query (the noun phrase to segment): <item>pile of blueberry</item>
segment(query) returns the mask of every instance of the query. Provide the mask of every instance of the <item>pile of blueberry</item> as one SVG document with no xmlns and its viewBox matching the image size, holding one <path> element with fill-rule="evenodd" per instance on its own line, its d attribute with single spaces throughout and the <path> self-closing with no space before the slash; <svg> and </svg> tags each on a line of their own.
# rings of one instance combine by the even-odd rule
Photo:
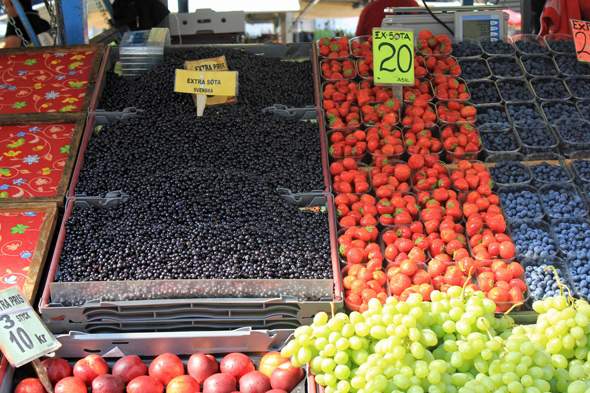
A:
<svg viewBox="0 0 590 393">
<path fill-rule="evenodd" d="M 550 147 L 556 146 L 558 142 L 553 134 L 548 127 L 532 127 L 534 128 L 516 126 L 516 130 L 523 145 L 523 147 L 532 147 L 534 151 L 548 151 Z"/>
<path fill-rule="evenodd" d="M 552 165 L 546 162 L 541 162 L 541 163 L 529 166 L 534 177 L 534 180 L 541 182 L 565 182 L 570 180 L 570 177 L 564 167 L 560 165 Z"/>
<path fill-rule="evenodd" d="M 493 180 L 500 184 L 517 184 L 527 182 L 531 180 L 531 176 L 523 163 L 516 161 L 503 161 L 495 163 L 489 170 Z"/>
<path fill-rule="evenodd" d="M 518 50 L 523 53 L 528 54 L 546 54 L 547 50 L 539 41 L 533 40 L 527 40 L 529 41 L 521 40 L 515 40 L 514 43 Z"/>
<path fill-rule="evenodd" d="M 455 57 L 468 57 L 481 56 L 483 52 L 482 51 L 480 46 L 475 43 L 468 41 L 461 41 L 453 43 L 451 55 Z"/>
<path fill-rule="evenodd" d="M 569 261 L 569 265 L 570 273 L 574 286 L 576 292 L 584 299 L 588 299 L 590 294 L 590 262 L 587 255 L 586 257 L 572 257 Z"/>
<path fill-rule="evenodd" d="M 488 59 L 488 63 L 493 75 L 499 77 L 519 77 L 523 76 L 522 71 L 517 59 L 514 57 L 496 57 Z"/>
<path fill-rule="evenodd" d="M 576 170 L 578 174 L 581 179 L 586 181 L 590 181 L 590 162 L 589 160 L 581 159 L 574 159 L 572 161 Z"/>
<path fill-rule="evenodd" d="M 587 63 L 583 63 L 578 61 L 576 56 L 564 55 L 558 55 L 554 57 L 554 59 L 558 66 L 561 73 L 569 76 L 584 75 L 590 75 L 590 68 Z"/>
<path fill-rule="evenodd" d="M 558 121 L 555 125 L 557 130 L 565 141 L 571 143 L 572 145 L 579 144 L 586 144 L 590 143 L 590 123 L 584 121 L 576 120 L 563 119 Z"/>
<path fill-rule="evenodd" d="M 526 278 L 530 293 L 534 300 L 541 300 L 546 298 L 559 296 L 561 292 L 555 276 L 556 271 L 561 284 L 567 284 L 564 274 L 561 262 L 555 258 L 544 258 L 542 259 L 528 259 L 522 264 L 525 264 L 525 278 Z M 551 269 L 545 270 L 549 266 L 555 267 L 555 271 Z"/>
<path fill-rule="evenodd" d="M 581 115 L 576 107 L 573 103 L 566 101 L 552 101 L 543 103 L 542 108 L 549 123 L 553 123 L 554 120 L 562 119 L 575 118 L 581 118 Z"/>
<path fill-rule="evenodd" d="M 566 254 L 570 258 L 579 258 L 584 259 L 590 256 L 590 224 L 584 220 L 569 219 L 561 222 L 556 223 L 552 226 L 557 238 L 562 252 Z"/>
<path fill-rule="evenodd" d="M 546 124 L 541 113 L 536 110 L 534 105 L 520 104 L 508 104 L 507 107 L 508 112 L 514 125 L 518 125 L 522 127 L 534 127 L 543 126 Z"/>
<path fill-rule="evenodd" d="M 530 75 L 535 76 L 558 76 L 559 74 L 552 59 L 547 56 L 524 56 L 520 58 L 520 59 L 525 69 Z"/>
<path fill-rule="evenodd" d="M 461 76 L 466 80 L 471 80 L 482 79 L 491 77 L 491 73 L 485 60 L 483 59 L 459 59 L 458 62 L 461 68 Z"/>
<path fill-rule="evenodd" d="M 514 50 L 513 46 L 509 43 L 501 40 L 491 42 L 481 41 L 481 45 L 485 53 L 495 55 L 514 55 Z"/>
<path fill-rule="evenodd" d="M 484 82 L 470 82 L 467 84 L 471 95 L 470 101 L 476 104 L 485 104 L 500 103 L 502 100 L 499 95 L 498 90 L 495 86 L 492 81 L 486 81 Z"/>
<path fill-rule="evenodd" d="M 587 100 L 582 100 L 577 102 L 577 105 L 579 110 L 582 115 L 586 120 L 590 120 L 590 99 L 585 99 Z"/>
<path fill-rule="evenodd" d="M 489 152 L 493 153 L 506 152 L 511 152 L 519 150 L 520 145 L 515 136 L 514 132 L 511 130 L 507 130 L 505 131 L 500 131 L 480 132 L 483 147 Z"/>
<path fill-rule="evenodd" d="M 476 124 L 479 125 L 494 123 L 499 124 L 506 128 L 510 126 L 510 123 L 507 116 L 503 106 L 495 106 L 491 107 L 485 106 L 481 106 L 477 108 L 477 115 Z"/>
<path fill-rule="evenodd" d="M 526 85 L 528 82 L 524 80 L 514 79 L 502 79 L 497 81 L 497 85 L 500 92 L 504 101 L 508 102 L 511 101 L 532 101 L 535 99 Z"/>
<path fill-rule="evenodd" d="M 574 41 L 570 40 L 556 39 L 558 40 L 549 40 L 548 43 L 549 47 L 555 52 L 564 53 L 575 53 L 575 46 Z"/>
<path fill-rule="evenodd" d="M 504 212 L 508 218 L 513 219 L 542 218 L 544 214 L 539 197 L 537 193 L 527 189 L 512 189 L 508 187 L 500 189 L 499 194 L 503 207 Z"/>
<path fill-rule="evenodd" d="M 531 85 L 534 91 L 539 98 L 547 100 L 564 99 L 570 98 L 570 95 L 565 85 L 561 79 L 555 78 L 536 78 L 531 80 Z"/>
<path fill-rule="evenodd" d="M 574 98 L 578 98 L 587 97 L 590 92 L 590 78 L 573 77 L 575 78 L 570 78 L 563 80 L 566 84 Z"/>
<path fill-rule="evenodd" d="M 551 185 L 544 188 L 540 193 L 544 202 L 544 206 L 548 214 L 553 218 L 559 219 L 564 218 L 572 218 L 584 216 L 588 213 L 584 206 L 582 198 L 570 187 L 566 185 Z"/>
<path fill-rule="evenodd" d="M 545 227 L 546 224 L 542 222 L 523 220 L 510 223 L 512 237 L 517 253 L 523 256 L 532 257 L 544 257 L 553 256 L 557 254 L 556 244 L 549 228 Z"/>
</svg>

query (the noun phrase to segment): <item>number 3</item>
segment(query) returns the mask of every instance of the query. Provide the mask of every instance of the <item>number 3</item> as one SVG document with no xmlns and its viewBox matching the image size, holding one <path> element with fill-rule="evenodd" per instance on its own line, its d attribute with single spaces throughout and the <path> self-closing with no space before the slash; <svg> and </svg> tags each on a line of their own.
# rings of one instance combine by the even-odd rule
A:
<svg viewBox="0 0 590 393">
<path fill-rule="evenodd" d="M 15 326 L 15 322 L 11 319 L 9 315 L 4 315 L 0 317 L 0 320 L 4 320 L 5 323 L 6 321 L 6 325 L 3 326 L 4 329 L 10 329 L 14 327 Z"/>
</svg>

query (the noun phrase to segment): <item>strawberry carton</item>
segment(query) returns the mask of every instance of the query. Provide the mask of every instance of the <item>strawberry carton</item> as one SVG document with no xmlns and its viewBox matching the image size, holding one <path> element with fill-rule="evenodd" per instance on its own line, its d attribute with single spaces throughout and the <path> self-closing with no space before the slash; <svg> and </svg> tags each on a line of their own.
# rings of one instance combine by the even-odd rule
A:
<svg viewBox="0 0 590 393">
<path fill-rule="evenodd" d="M 346 79 L 350 80 L 355 78 L 357 74 L 356 69 L 355 62 L 350 60 L 339 60 L 325 59 L 320 62 L 320 69 L 323 80 L 334 82 L 342 79 Z"/>
<path fill-rule="evenodd" d="M 377 199 L 390 198 L 398 194 L 407 194 L 411 188 L 411 183 L 409 175 L 410 171 L 408 166 L 403 162 L 397 162 L 391 163 L 387 162 L 387 158 L 382 159 L 384 160 L 378 159 L 376 163 L 377 166 L 371 168 L 370 172 L 372 180 L 372 184 L 374 188 Z M 384 226 L 389 224 L 383 222 Z"/>
<path fill-rule="evenodd" d="M 382 267 L 383 255 L 378 240 L 379 231 L 374 227 L 353 226 L 348 228 L 342 229 L 338 232 L 338 249 L 341 262 L 348 265 L 369 264 L 373 266 Z"/>
<path fill-rule="evenodd" d="M 523 304 L 529 299 L 529 293 L 524 274 L 524 268 L 517 262 L 494 261 L 478 268 L 477 275 L 478 286 L 486 295 L 486 297 L 496 303 L 496 312 L 505 312 L 515 306 Z"/>
<path fill-rule="evenodd" d="M 368 79 L 372 80 L 374 78 L 373 73 L 374 64 L 373 61 L 373 55 L 371 54 L 372 55 L 367 55 L 365 58 L 358 60 L 357 64 L 357 68 L 358 74 L 362 79 Z"/>
<path fill-rule="evenodd" d="M 375 198 L 368 194 L 361 194 L 360 196 L 357 194 L 338 194 L 336 198 L 338 199 L 337 211 L 338 223 L 340 227 L 345 228 L 359 225 L 368 227 L 377 225 L 378 221 L 377 222 L 378 211 L 375 204 L 376 203 Z"/>
<path fill-rule="evenodd" d="M 381 261 L 373 263 L 369 262 L 364 267 L 364 264 L 348 265 L 342 269 L 343 283 L 345 290 L 345 305 L 351 311 L 356 311 L 363 312 L 368 310 L 368 303 L 371 299 L 376 298 L 384 305 L 388 296 L 386 288 L 387 280 L 387 276 L 381 265 Z"/>
<path fill-rule="evenodd" d="M 451 189 L 451 182 L 446 165 L 442 162 L 436 160 L 434 156 L 430 155 L 412 155 L 409 160 L 408 164 L 412 170 L 412 177 L 413 191 L 418 194 L 426 191 L 431 192 L 437 189 Z"/>
<path fill-rule="evenodd" d="M 368 104 L 373 105 L 383 103 L 391 99 L 392 97 L 392 88 L 388 86 L 374 86 L 371 80 L 364 80 L 359 83 L 360 89 L 357 93 L 357 97 L 359 104 L 361 107 Z"/>
<path fill-rule="evenodd" d="M 381 161 L 383 160 L 382 155 L 386 158 L 388 162 L 392 163 L 400 160 L 405 150 L 402 140 L 402 132 L 398 129 L 385 124 L 380 126 L 367 129 L 367 148 L 371 156 L 371 162 L 375 164 L 379 156 Z"/>
<path fill-rule="evenodd" d="M 357 83 L 344 79 L 334 82 L 324 82 L 322 85 L 322 99 L 325 101 L 330 101 L 334 102 L 329 106 L 334 106 L 335 103 L 339 103 L 348 102 L 353 104 L 357 102 L 357 95 L 359 88 Z"/>
<path fill-rule="evenodd" d="M 416 44 L 416 52 L 424 56 L 431 54 L 431 55 L 435 55 L 438 57 L 444 57 L 449 56 L 452 50 L 452 45 L 451 41 L 446 34 L 434 35 L 428 30 L 422 30 L 418 35 L 418 41 Z"/>
<path fill-rule="evenodd" d="M 373 105 L 368 104 L 361 107 L 362 123 L 365 127 L 386 125 L 393 126 L 399 123 L 400 115 L 400 104 L 398 100 L 394 98 L 388 98 L 385 102 Z"/>
<path fill-rule="evenodd" d="M 345 130 L 341 131 L 331 131 L 328 135 L 330 142 L 330 146 L 328 151 L 331 157 L 336 160 L 340 160 L 344 158 L 354 158 L 355 160 L 360 162 L 364 158 L 367 146 L 366 137 L 366 132 L 362 130 Z"/>
<path fill-rule="evenodd" d="M 387 273 L 389 288 L 392 296 L 401 301 L 407 300 L 412 293 L 419 293 L 425 301 L 429 301 L 431 293 L 434 291 L 431 280 L 424 263 L 416 263 L 410 260 L 405 260 L 395 265 L 388 266 Z"/>
<path fill-rule="evenodd" d="M 424 56 L 420 55 L 415 55 L 414 62 L 414 73 L 415 79 L 419 79 L 421 80 L 427 77 L 427 72 L 425 63 Z"/>
<path fill-rule="evenodd" d="M 317 41 L 317 45 L 318 53 L 321 58 L 328 58 L 331 60 L 346 60 L 349 56 L 349 42 L 347 37 L 333 37 L 329 38 L 325 37 Z"/>
<path fill-rule="evenodd" d="M 463 215 L 460 202 L 457 198 L 456 192 L 452 190 L 442 188 L 438 188 L 431 191 L 420 192 L 417 197 L 421 211 L 421 219 L 425 224 L 429 221 L 435 220 L 439 224 L 445 219 L 451 219 L 453 222 L 458 223 L 462 221 Z"/>
<path fill-rule="evenodd" d="M 463 103 L 451 100 L 447 102 L 438 102 L 436 105 L 436 113 L 441 123 L 445 125 L 451 125 L 474 124 L 476 120 L 477 111 L 475 107 L 469 103 Z"/>
<path fill-rule="evenodd" d="M 438 159 L 443 150 L 443 145 L 440 138 L 440 133 L 437 126 L 417 131 L 415 127 L 404 129 L 404 144 L 407 151 L 412 155 L 416 154 L 421 155 L 425 155 L 430 154 Z"/>
<path fill-rule="evenodd" d="M 348 102 L 338 103 L 331 100 L 327 100 L 323 102 L 323 107 L 326 112 L 326 121 L 329 129 L 334 130 L 356 130 L 360 128 L 361 122 L 360 109 L 359 107 Z"/>
<path fill-rule="evenodd" d="M 408 104 L 412 104 L 414 100 L 418 97 L 422 97 L 426 99 L 430 102 L 433 100 L 433 91 L 432 86 L 429 80 L 415 78 L 414 86 L 404 86 L 403 91 L 404 103 Z"/>
<path fill-rule="evenodd" d="M 455 263 L 448 254 L 440 254 L 428 261 L 427 270 L 431 278 L 433 287 L 437 290 L 446 293 L 451 286 L 464 286 L 475 291 L 480 291 L 476 284 L 477 263 L 472 258 L 466 257 Z"/>
<path fill-rule="evenodd" d="M 459 198 L 463 201 L 466 199 L 470 191 L 476 191 L 483 196 L 487 196 L 491 194 L 491 190 L 494 186 L 494 182 L 491 178 L 491 176 L 484 163 L 480 161 L 476 161 L 460 160 L 457 164 L 457 168 L 451 172 L 451 180 L 453 184 L 453 188 L 458 192 Z"/>
<path fill-rule="evenodd" d="M 355 193 L 359 195 L 370 191 L 371 187 L 370 185 L 369 170 L 366 164 L 357 163 L 353 158 L 345 158 L 344 159 L 333 162 L 329 168 L 332 179 L 332 187 L 336 193 L 342 193 L 346 194 L 351 193 Z"/>
<path fill-rule="evenodd" d="M 365 58 L 373 55 L 372 49 L 372 45 L 373 39 L 372 35 L 366 35 L 362 36 L 358 36 L 354 37 L 349 40 L 350 44 L 350 51 L 353 57 L 358 58 Z"/>
<path fill-rule="evenodd" d="M 453 76 L 458 77 L 461 73 L 461 69 L 457 61 L 454 57 L 450 56 L 441 58 L 440 56 L 430 55 L 426 55 L 424 59 L 425 68 L 427 69 L 429 78 L 432 79 L 440 75 L 449 76 Z"/>
<path fill-rule="evenodd" d="M 516 255 L 515 246 L 506 228 L 506 223 L 501 213 L 490 213 L 482 214 L 487 218 L 481 218 L 476 215 L 473 216 L 467 221 L 466 226 L 468 233 L 472 234 L 469 238 L 469 242 L 471 249 L 471 253 L 478 263 L 485 263 L 496 260 L 512 261 Z M 488 222 L 504 231 L 498 232 L 491 229 L 486 223 Z"/>
<path fill-rule="evenodd" d="M 434 104 L 432 104 L 424 97 L 421 96 L 416 98 L 412 104 L 405 107 L 401 123 L 404 127 L 409 128 L 415 131 L 420 131 L 426 128 L 431 128 L 435 126 L 437 121 L 437 117 Z"/>
<path fill-rule="evenodd" d="M 471 191 L 466 195 L 465 200 L 461 200 L 463 215 L 468 221 L 473 215 L 478 215 L 483 218 L 482 214 L 490 212 L 502 212 L 502 208 L 500 199 L 498 195 L 491 192 L 492 191 L 481 194 L 477 191 Z"/>
<path fill-rule="evenodd" d="M 391 198 L 383 198 L 379 200 L 376 206 L 377 210 L 380 214 L 379 219 L 379 223 L 386 227 L 393 226 L 411 225 L 414 222 L 419 220 L 419 213 L 420 211 L 415 196 L 411 194 L 395 193 Z"/>
<path fill-rule="evenodd" d="M 439 75 L 433 79 L 438 82 L 434 88 L 435 98 L 441 101 L 455 100 L 461 103 L 467 102 L 471 96 L 466 83 L 463 79 L 451 76 Z"/>
<path fill-rule="evenodd" d="M 446 218 L 441 221 L 440 222 L 438 230 L 427 235 L 427 238 L 430 244 L 429 251 L 431 256 L 435 257 L 441 254 L 446 254 L 454 261 L 458 261 L 470 256 L 467 246 L 467 240 L 464 234 L 464 229 L 462 225 L 456 223 L 450 218 Z M 432 221 L 428 221 L 425 224 L 425 230 L 427 233 L 433 230 Z"/>
<path fill-rule="evenodd" d="M 442 127 L 441 134 L 445 151 L 445 157 L 448 162 L 455 163 L 462 161 L 475 161 L 478 155 L 483 149 L 481 139 L 477 130 L 472 124 L 458 124 L 456 125 L 446 125 Z M 448 102 L 452 103 L 453 101 Z"/>
</svg>

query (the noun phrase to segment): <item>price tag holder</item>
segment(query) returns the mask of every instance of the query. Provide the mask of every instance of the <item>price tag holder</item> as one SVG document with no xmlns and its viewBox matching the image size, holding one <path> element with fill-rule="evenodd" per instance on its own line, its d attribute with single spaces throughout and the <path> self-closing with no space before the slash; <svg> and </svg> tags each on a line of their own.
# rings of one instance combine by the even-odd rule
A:
<svg viewBox="0 0 590 393">
<path fill-rule="evenodd" d="M 0 292 L 0 348 L 12 366 L 19 367 L 49 353 L 58 349 L 61 345 L 49 331 L 38 315 L 22 295 L 17 287 L 10 287 Z"/>
<path fill-rule="evenodd" d="M 225 96 L 237 96 L 238 80 L 238 72 L 234 71 L 195 71 L 176 69 L 174 92 L 210 95 Z"/>
<path fill-rule="evenodd" d="M 578 61 L 583 62 L 590 62 L 590 22 L 586 21 L 575 20 L 571 19 L 570 21 L 572 28 L 572 34 L 574 38 L 574 42 L 576 50 Z"/>
<path fill-rule="evenodd" d="M 373 41 L 374 85 L 414 85 L 414 34 L 412 29 L 396 28 L 373 28 Z"/>
</svg>

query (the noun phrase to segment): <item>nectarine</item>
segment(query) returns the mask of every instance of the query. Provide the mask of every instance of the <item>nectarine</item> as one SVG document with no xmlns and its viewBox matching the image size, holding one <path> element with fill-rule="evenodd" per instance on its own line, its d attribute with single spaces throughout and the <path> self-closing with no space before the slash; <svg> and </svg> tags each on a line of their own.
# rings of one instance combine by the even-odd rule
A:
<svg viewBox="0 0 590 393">
<path fill-rule="evenodd" d="M 139 376 L 131 381 L 127 386 L 126 393 L 163 393 L 164 387 L 161 382 L 156 379 L 149 376 Z"/>
<path fill-rule="evenodd" d="M 165 353 L 155 358 L 151 363 L 148 370 L 149 376 L 154 378 L 161 382 L 165 386 L 173 379 L 176 377 L 184 374 L 184 366 L 181 359 L 176 355 L 169 353 Z"/>
<path fill-rule="evenodd" d="M 125 384 L 121 378 L 114 376 L 110 374 L 103 374 L 94 379 L 92 383 L 92 393 L 125 393 Z"/>
<path fill-rule="evenodd" d="M 50 381 L 53 386 L 60 380 L 67 377 L 72 376 L 72 366 L 64 359 L 55 357 L 46 359 L 41 362 L 47 372 Z"/>
<path fill-rule="evenodd" d="M 166 388 L 166 393 L 200 393 L 200 386 L 198 382 L 192 377 L 188 375 L 183 375 L 177 377 L 170 381 Z"/>
<path fill-rule="evenodd" d="M 144 364 L 138 356 L 134 355 L 129 355 L 131 356 L 126 356 L 118 360 L 113 367 L 112 371 L 112 375 L 116 376 L 120 378 L 127 384 L 132 380 L 139 376 L 147 375 L 148 371 L 148 367 Z"/>
<path fill-rule="evenodd" d="M 85 383 L 87 387 L 91 386 L 94 379 L 100 375 L 109 373 L 109 368 L 105 360 L 101 357 L 95 354 L 91 354 L 82 359 L 78 360 L 74 366 L 73 371 L 73 376 L 79 378 Z"/>
<path fill-rule="evenodd" d="M 264 393 L 270 390 L 270 378 L 263 373 L 259 371 L 252 371 L 240 378 L 239 383 L 240 393 Z"/>
<path fill-rule="evenodd" d="M 219 372 L 219 365 L 217 361 L 214 357 L 210 355 L 198 354 L 193 354 L 189 359 L 187 367 L 187 371 L 189 375 L 193 377 L 201 386 L 207 378 L 215 373 Z"/>
<path fill-rule="evenodd" d="M 58 382 L 55 386 L 54 391 L 56 393 L 87 393 L 87 388 L 83 380 L 79 378 L 75 377 L 66 377 Z"/>
<path fill-rule="evenodd" d="M 245 355 L 241 353 L 230 353 L 223 358 L 220 365 L 220 369 L 221 373 L 225 373 L 233 375 L 238 381 L 242 376 L 248 373 L 255 370 L 255 368 L 251 360 Z"/>
<path fill-rule="evenodd" d="M 219 373 L 211 376 L 204 381 L 203 388 L 203 393 L 230 393 L 236 391 L 236 380 L 234 376 L 230 374 L 224 373 Z"/>
<path fill-rule="evenodd" d="M 15 388 L 14 393 L 47 393 L 47 392 L 38 378 L 28 378 L 21 381 Z"/>
</svg>

